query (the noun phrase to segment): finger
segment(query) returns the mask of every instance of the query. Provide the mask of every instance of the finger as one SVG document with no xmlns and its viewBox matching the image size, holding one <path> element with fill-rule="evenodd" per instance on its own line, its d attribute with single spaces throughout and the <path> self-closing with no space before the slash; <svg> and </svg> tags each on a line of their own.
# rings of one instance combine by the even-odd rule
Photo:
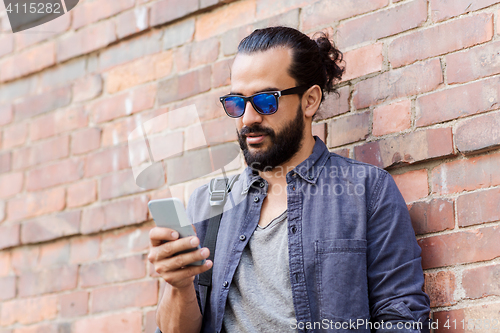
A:
<svg viewBox="0 0 500 333">
<path fill-rule="evenodd" d="M 175 287 L 180 287 L 185 286 L 187 280 L 189 279 L 191 283 L 193 277 L 208 270 L 213 266 L 213 261 L 207 260 L 204 265 L 198 266 L 189 266 L 173 271 L 169 271 L 168 273 L 160 274 L 165 281 Z"/>
<path fill-rule="evenodd" d="M 148 260 L 153 263 L 172 257 L 179 252 L 188 250 L 196 248 L 199 244 L 199 238 L 195 237 L 188 237 L 179 239 L 162 244 L 151 248 L 148 256 Z"/>
<path fill-rule="evenodd" d="M 158 246 L 164 243 L 164 241 L 172 241 L 178 239 L 179 235 L 178 232 L 172 229 L 163 227 L 155 227 L 150 230 L 149 234 L 150 242 L 151 246 Z"/>
<path fill-rule="evenodd" d="M 187 266 L 193 263 L 200 261 L 209 257 L 210 252 L 208 248 L 203 248 L 195 251 L 190 252 L 177 255 L 160 262 L 161 268 L 167 271 L 174 271 Z"/>
</svg>

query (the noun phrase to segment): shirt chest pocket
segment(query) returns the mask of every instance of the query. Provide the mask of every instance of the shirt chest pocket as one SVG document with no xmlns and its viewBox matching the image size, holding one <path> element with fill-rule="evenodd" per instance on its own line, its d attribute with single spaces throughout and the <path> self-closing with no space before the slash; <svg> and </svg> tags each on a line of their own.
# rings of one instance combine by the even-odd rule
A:
<svg viewBox="0 0 500 333">
<path fill-rule="evenodd" d="M 366 251 L 367 247 L 366 240 L 350 239 L 334 239 L 334 240 L 315 241 L 315 270 L 318 292 L 321 319 L 330 321 L 339 322 L 369 318 L 369 308 L 367 274 L 366 255 Z"/>
</svg>

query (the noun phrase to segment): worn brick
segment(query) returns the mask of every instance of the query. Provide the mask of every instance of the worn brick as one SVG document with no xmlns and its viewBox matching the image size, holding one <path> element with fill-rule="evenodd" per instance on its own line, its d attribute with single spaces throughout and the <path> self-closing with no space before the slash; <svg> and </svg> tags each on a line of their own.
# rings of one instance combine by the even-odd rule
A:
<svg viewBox="0 0 500 333">
<path fill-rule="evenodd" d="M 429 295 L 431 303 L 430 304 L 431 307 L 444 306 L 448 306 L 457 303 L 454 297 L 454 293 L 456 286 L 456 281 L 455 274 L 451 271 L 440 271 L 436 273 L 424 273 L 425 282 L 424 287 L 424 291 Z"/>
<path fill-rule="evenodd" d="M 416 61 L 448 53 L 453 51 L 462 49 L 491 40 L 493 35 L 493 17 L 491 14 L 483 13 L 473 16 L 467 17 L 449 22 L 433 26 L 396 39 L 389 45 L 389 61 L 394 68 L 409 64 Z"/>
<path fill-rule="evenodd" d="M 158 301 L 158 280 L 150 280 L 148 281 L 144 281 L 131 283 L 124 285 L 110 286 L 94 289 L 92 292 L 92 297 L 91 308 L 93 313 L 96 313 L 121 309 L 132 307 L 142 307 L 156 305 Z"/>
<path fill-rule="evenodd" d="M 367 79 L 356 84 L 354 88 L 353 99 L 354 106 L 358 109 L 364 108 L 390 100 L 415 95 L 434 90 L 444 82 L 439 59 L 434 59 L 421 63 L 417 63 L 413 65 L 386 72 L 372 78 Z"/>
<path fill-rule="evenodd" d="M 370 45 L 346 52 L 344 55 L 345 67 L 345 72 L 342 78 L 343 81 L 347 81 L 356 78 L 372 73 L 381 71 L 383 68 L 383 43 L 378 43 L 376 44 Z"/>
<path fill-rule="evenodd" d="M 446 266 L 490 260 L 500 256 L 500 242 L 498 242 L 500 235 L 500 227 L 494 226 L 467 230 L 459 232 L 423 238 L 417 241 L 422 249 L 422 265 L 423 269 L 433 268 Z"/>
<path fill-rule="evenodd" d="M 95 260 L 99 257 L 100 253 L 100 236 L 93 236 L 91 237 L 86 237 L 72 238 L 70 241 L 70 264 L 82 263 Z"/>
<path fill-rule="evenodd" d="M 360 113 L 349 114 L 340 118 L 334 118 L 329 124 L 328 132 L 332 134 L 328 138 L 328 147 L 335 147 L 354 142 L 364 140 L 369 135 L 370 127 L 370 112 L 364 112 Z"/>
<path fill-rule="evenodd" d="M 64 266 L 55 268 L 45 269 L 41 271 L 33 272 L 26 272 L 20 275 L 18 283 L 18 287 L 19 297 L 25 297 L 58 292 L 73 289 L 77 287 L 77 280 L 78 266 L 74 265 L 72 266 Z"/>
<path fill-rule="evenodd" d="M 414 132 L 400 136 L 388 138 L 377 141 L 364 144 L 354 148 L 356 159 L 368 163 L 384 168 L 389 166 L 401 164 L 410 164 L 439 157 L 448 156 L 454 154 L 451 128 L 438 128 Z"/>
<path fill-rule="evenodd" d="M 402 174 L 393 175 L 394 180 L 398 187 L 406 202 L 412 202 L 418 200 L 427 196 L 429 192 L 428 185 L 428 180 L 427 169 L 421 169 L 407 172 Z"/>
<path fill-rule="evenodd" d="M 72 28 L 75 30 L 89 25 L 92 23 L 108 17 L 113 16 L 134 6 L 136 2 L 133 0 L 117 0 L 109 2 L 103 3 L 96 1 L 87 1 L 80 4 L 72 11 L 73 15 Z"/>
<path fill-rule="evenodd" d="M 31 28 L 27 31 L 23 31 L 19 32 L 14 35 L 15 39 L 16 49 L 21 50 L 29 46 L 37 44 L 43 41 L 51 38 L 61 34 L 69 29 L 71 22 L 71 15 L 62 15 L 48 22 L 47 22 L 42 25 Z"/>
<path fill-rule="evenodd" d="M 10 275 L 11 271 L 11 256 L 12 258 L 10 251 L 3 251 L 1 252 L 0 253 L 0 277 L 2 277 Z"/>
<path fill-rule="evenodd" d="M 200 126 L 193 126 L 186 129 L 186 140 L 185 149 L 187 150 L 206 145 L 211 146 L 227 142 L 237 141 L 236 128 L 233 118 L 225 117 L 223 118 L 202 123 L 201 130 L 203 131 L 200 133 Z M 201 140 L 196 137 L 202 136 Z"/>
<path fill-rule="evenodd" d="M 67 207 L 70 208 L 82 206 L 95 202 L 97 198 L 96 182 L 93 180 L 84 181 L 78 182 L 67 187 Z"/>
<path fill-rule="evenodd" d="M 104 47 L 115 41 L 116 41 L 115 28 L 113 21 L 103 21 L 103 22 L 85 27 L 66 37 L 59 39 L 57 45 L 57 60 L 60 62 L 95 51 Z"/>
<path fill-rule="evenodd" d="M 5 301 L 16 297 L 16 276 L 7 276 L 5 277 L 1 277 L 0 280 L 0 301 Z"/>
<path fill-rule="evenodd" d="M 87 111 L 81 106 L 77 106 L 43 115 L 31 121 L 30 126 L 30 138 L 32 142 L 40 139 L 49 137 L 63 132 L 70 131 L 87 126 L 88 120 Z"/>
<path fill-rule="evenodd" d="M 102 92 L 103 87 L 102 78 L 100 74 L 92 74 L 85 77 L 79 79 L 74 82 L 72 91 L 73 93 L 73 102 L 80 102 L 90 100 L 99 96 Z"/>
<path fill-rule="evenodd" d="M 160 82 L 158 88 L 158 102 L 160 105 L 179 100 L 207 91 L 211 88 L 211 66 L 207 65 L 197 70 L 194 70 L 189 72 Z"/>
<path fill-rule="evenodd" d="M 26 122 L 21 123 L 15 123 L 3 129 L 3 138 L 1 141 L 2 147 L 5 151 L 10 149 L 24 144 L 27 138 L 28 134 L 28 127 Z"/>
<path fill-rule="evenodd" d="M 135 227 L 129 228 L 123 231 L 119 231 L 112 234 L 108 234 L 102 239 L 101 246 L 101 258 L 106 259 L 112 259 L 120 256 L 141 252 L 149 248 L 149 232 L 154 224 L 152 223 L 139 228 Z M 166 196 L 160 197 L 165 199 Z M 171 195 L 167 196 L 171 198 Z M 178 191 L 174 192 L 177 194 Z"/>
<path fill-rule="evenodd" d="M 3 302 L 1 306 L 0 325 L 7 326 L 17 323 L 24 325 L 39 322 L 46 320 L 51 320 L 56 318 L 58 312 L 57 307 L 57 296 L 53 295 L 48 295 L 46 296 L 32 298 L 16 299 Z"/>
<path fill-rule="evenodd" d="M 500 77 L 494 77 L 492 78 L 483 80 L 460 86 L 440 91 L 417 98 L 416 121 L 416 126 L 425 126 L 491 110 L 497 109 L 500 102 Z M 474 95 L 474 98 L 469 97 Z"/>
<path fill-rule="evenodd" d="M 216 37 L 193 43 L 190 52 L 189 62 L 190 64 L 190 68 L 193 68 L 208 64 L 215 62 L 218 57 L 220 44 L 218 39 Z"/>
<path fill-rule="evenodd" d="M 195 123 L 195 119 L 198 119 L 202 122 L 226 116 L 218 97 L 228 93 L 227 89 L 210 90 L 210 92 L 198 95 L 184 100 L 174 104 L 169 110 L 168 115 L 168 126 L 171 130 L 189 126 Z M 185 116 L 180 109 L 185 107 L 193 108 L 193 109 L 197 117 L 193 114 L 189 114 L 189 116 Z"/>
<path fill-rule="evenodd" d="M 12 159 L 11 152 L 3 152 L 5 153 L 0 153 L 0 174 L 3 173 L 9 172 L 11 169 L 11 161 Z"/>
<path fill-rule="evenodd" d="M 234 55 L 237 51 L 238 46 L 241 40 L 245 37 L 249 35 L 254 29 L 253 24 L 249 24 L 240 27 L 234 28 L 226 32 L 221 35 L 221 45 L 222 51 L 225 56 Z"/>
<path fill-rule="evenodd" d="M 497 221 L 500 220 L 500 189 L 496 188 L 494 189 L 471 193 L 463 194 L 457 198 L 458 224 L 461 227 L 484 223 Z"/>
<path fill-rule="evenodd" d="M 83 130 L 72 133 L 71 144 L 71 152 L 76 155 L 81 154 L 87 153 L 100 147 L 101 135 L 101 128 L 92 127 L 94 128 L 87 128 Z"/>
<path fill-rule="evenodd" d="M 119 313 L 96 317 L 85 317 L 74 322 L 72 328 L 72 332 L 77 333 L 86 333 L 91 332 L 110 333 L 114 332 L 129 333 L 136 333 L 142 331 L 142 312 L 140 311 Z"/>
<path fill-rule="evenodd" d="M 100 185 L 99 195 L 101 200 L 107 200 L 128 195 L 137 193 L 145 191 L 144 189 L 138 186 L 135 181 L 133 173 L 131 169 L 127 169 L 122 171 L 116 172 L 101 178 Z"/>
<path fill-rule="evenodd" d="M 88 312 L 88 305 L 89 293 L 86 291 L 79 291 L 66 294 L 62 294 L 59 296 L 60 312 L 61 317 L 68 318 L 82 316 L 86 315 Z"/>
<path fill-rule="evenodd" d="M 108 93 L 112 94 L 122 90 L 125 90 L 138 85 L 168 76 L 172 72 L 173 64 L 172 51 L 166 51 L 161 53 L 148 56 L 120 66 L 115 67 L 108 72 L 106 85 Z"/>
<path fill-rule="evenodd" d="M 12 105 L 10 104 L 6 105 L 1 105 L 0 108 L 0 126 L 3 126 L 9 124 L 13 119 L 13 112 Z"/>
<path fill-rule="evenodd" d="M 33 117 L 40 114 L 44 113 L 69 105 L 71 101 L 71 89 L 68 87 L 63 87 L 52 90 L 45 91 L 36 95 L 27 97 L 23 100 L 14 104 L 14 114 L 16 120 L 21 120 Z"/>
<path fill-rule="evenodd" d="M 118 39 L 122 39 L 143 31 L 149 27 L 149 8 L 143 6 L 141 7 L 136 7 L 132 10 L 126 12 L 116 17 L 116 30 Z M 131 24 L 132 21 L 135 24 Z"/>
<path fill-rule="evenodd" d="M 312 134 L 313 136 L 317 136 L 324 142 L 326 142 L 326 138 L 327 128 L 326 123 L 313 123 L 312 128 Z"/>
<path fill-rule="evenodd" d="M 496 0 L 480 0 L 472 1 L 462 0 L 430 0 L 430 4 L 433 22 L 438 22 L 463 14 L 476 11 L 494 4 L 499 2 Z"/>
<path fill-rule="evenodd" d="M 500 160 L 500 154 L 496 154 L 488 155 L 459 160 L 441 164 L 432 170 L 432 180 L 431 178 L 432 193 L 444 194 L 455 193 L 465 191 L 469 191 L 477 189 L 500 185 L 500 171 L 498 167 Z"/>
<path fill-rule="evenodd" d="M 488 296 L 500 296 L 500 286 L 498 283 L 498 277 L 500 274 L 500 265 L 496 264 L 497 265 L 491 265 L 480 267 L 471 268 L 464 271 L 462 279 L 462 285 L 467 298 L 482 298 Z"/>
<path fill-rule="evenodd" d="M 143 278 L 146 274 L 146 254 L 140 254 L 123 258 L 83 265 L 80 266 L 80 283 L 83 288 L 100 285 L 125 281 Z"/>
<path fill-rule="evenodd" d="M 4 199 L 15 195 L 21 192 L 23 187 L 24 180 L 24 176 L 22 172 L 16 172 L 12 173 L 0 174 L 0 199 Z"/>
<path fill-rule="evenodd" d="M 53 267 L 65 266 L 69 263 L 70 245 L 69 241 L 66 239 L 65 239 L 50 243 L 44 244 L 40 246 L 40 254 L 38 262 L 38 269 L 43 269 Z"/>
<path fill-rule="evenodd" d="M 403 101 L 394 103 L 374 108 L 373 113 L 373 127 L 372 134 L 376 136 L 384 135 L 396 132 L 400 132 L 410 128 L 411 124 L 411 100 L 405 100 Z"/>
<path fill-rule="evenodd" d="M 65 206 L 65 192 L 64 188 L 56 188 L 27 194 L 22 197 L 12 199 L 7 202 L 7 219 L 13 221 L 46 214 L 62 210 Z"/>
<path fill-rule="evenodd" d="M 10 103 L 17 98 L 26 96 L 34 91 L 37 84 L 37 76 L 28 76 L 17 80 L 2 84 L 2 89 L 0 89 L 0 100 L 3 104 L 4 102 Z"/>
<path fill-rule="evenodd" d="M 97 207 L 93 207 L 83 211 L 81 227 L 81 233 L 86 234 L 107 230 L 143 222 L 147 220 L 148 212 L 147 205 L 148 197 L 144 195 L 136 197 L 128 198 L 103 204 Z"/>
<path fill-rule="evenodd" d="M 86 64 L 87 62 L 85 58 L 79 58 L 59 65 L 44 71 L 41 73 L 40 82 L 41 86 L 46 87 L 57 87 L 65 85 L 68 85 L 72 82 L 84 76 L 86 72 Z"/>
<path fill-rule="evenodd" d="M 21 52 L 4 60 L 0 64 L 0 82 L 8 81 L 19 78 L 26 75 L 37 72 L 43 69 L 51 66 L 56 63 L 55 46 L 54 42 L 48 42 Z"/>
<path fill-rule="evenodd" d="M 455 132 L 455 143 L 459 151 L 465 154 L 475 152 L 489 150 L 496 148 L 500 145 L 500 112 L 495 112 L 461 121 L 457 126 Z"/>
<path fill-rule="evenodd" d="M 167 26 L 164 32 L 162 39 L 163 49 L 166 50 L 179 46 L 192 41 L 194 35 L 195 23 L 195 18 L 188 18 L 190 19 L 183 20 L 177 23 L 172 24 Z"/>
<path fill-rule="evenodd" d="M 128 148 L 126 145 L 122 145 L 90 154 L 87 158 L 86 165 L 85 174 L 85 178 L 93 177 L 94 176 L 103 174 L 128 168 L 129 164 L 128 153 Z"/>
<path fill-rule="evenodd" d="M 69 332 L 70 327 L 70 323 L 66 323 L 45 323 L 26 326 L 15 328 L 11 333 L 64 333 Z"/>
<path fill-rule="evenodd" d="M 20 245 L 20 225 L 18 224 L 7 224 L 3 223 L 0 227 L 0 249 L 3 249 L 11 247 Z"/>
<path fill-rule="evenodd" d="M 195 0 L 162 0 L 154 3 L 151 7 L 151 26 L 155 26 L 163 24 L 183 17 L 199 9 L 199 2 Z"/>
<path fill-rule="evenodd" d="M 5 212 L 5 201 L 0 201 L 0 222 L 4 221 L 6 215 Z"/>
<path fill-rule="evenodd" d="M 46 188 L 75 181 L 81 179 L 84 173 L 84 161 L 76 159 L 68 159 L 56 163 L 44 166 L 31 170 L 27 173 L 26 188 L 29 191 L 35 191 Z"/>
<path fill-rule="evenodd" d="M 409 211 L 412 223 L 412 225 L 416 235 L 418 235 L 446 230 L 452 230 L 455 225 L 454 221 L 455 217 L 453 205 L 453 201 L 446 199 L 433 199 L 430 201 L 415 202 L 409 205 Z"/>
<path fill-rule="evenodd" d="M 2 57 L 11 53 L 14 51 L 14 35 L 12 34 L 2 34 L 0 37 L 0 45 L 2 45 L 2 48 L 0 48 L 0 57 Z"/>
<path fill-rule="evenodd" d="M 37 265 L 39 256 L 40 248 L 37 246 L 25 246 L 21 247 L 17 247 L 12 250 L 11 265 L 12 271 L 17 275 L 19 275 L 26 271 L 33 271 L 38 269 Z"/>
<path fill-rule="evenodd" d="M 232 65 L 234 61 L 234 56 L 214 63 L 212 67 L 212 88 L 217 88 L 222 86 L 226 86 L 230 84 L 230 73 Z"/>
<path fill-rule="evenodd" d="M 255 20 L 256 6 L 256 0 L 251 0 L 247 1 L 238 1 L 225 6 L 220 7 L 212 11 L 199 15 L 196 21 L 195 34 L 195 40 L 203 40 L 220 34 L 226 31 L 231 27 L 236 27 L 251 23 Z"/>
<path fill-rule="evenodd" d="M 325 100 L 321 104 L 319 108 L 314 117 L 316 121 L 325 119 L 333 117 L 344 113 L 349 112 L 350 108 L 349 102 L 350 92 L 350 86 L 345 86 L 338 89 L 338 95 L 334 93 L 328 94 L 325 96 Z"/>
<path fill-rule="evenodd" d="M 31 220 L 24 221 L 21 228 L 21 241 L 23 244 L 36 243 L 47 241 L 70 235 L 78 234 L 80 229 L 80 211 L 70 211 L 68 212 L 64 212 L 49 216 L 45 216 Z"/>
<path fill-rule="evenodd" d="M 427 19 L 427 0 L 414 0 L 390 8 L 353 19 L 339 25 L 337 29 L 338 46 L 342 49 L 351 46 L 389 36 L 421 26 Z"/>
<path fill-rule="evenodd" d="M 155 332 L 156 328 L 157 328 L 156 315 L 156 311 L 152 310 L 154 311 L 149 311 L 145 313 L 144 317 L 145 323 L 145 331 L 143 332 Z"/>
<path fill-rule="evenodd" d="M 489 303 L 491 304 L 473 305 L 469 305 L 463 308 L 437 311 L 433 313 L 433 320 L 439 323 L 439 328 L 433 331 L 436 333 L 444 333 L 455 332 L 460 333 L 464 332 L 468 333 L 481 331 L 488 332 L 495 331 L 490 329 L 484 329 L 485 325 L 488 324 L 492 327 L 498 323 L 497 317 L 500 310 L 500 303 Z"/>
</svg>

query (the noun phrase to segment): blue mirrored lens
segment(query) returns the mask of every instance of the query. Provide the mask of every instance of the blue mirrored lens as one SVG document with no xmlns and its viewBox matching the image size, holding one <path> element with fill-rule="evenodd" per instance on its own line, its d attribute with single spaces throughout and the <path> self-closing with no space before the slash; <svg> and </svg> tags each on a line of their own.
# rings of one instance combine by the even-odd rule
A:
<svg viewBox="0 0 500 333">
<path fill-rule="evenodd" d="M 277 111 L 277 106 L 276 97 L 272 94 L 266 93 L 262 93 L 264 94 L 260 94 L 253 97 L 253 101 L 256 107 L 259 108 L 262 113 L 267 114 L 271 114 Z"/>
<path fill-rule="evenodd" d="M 245 104 L 244 100 L 240 97 L 229 97 L 225 98 L 224 103 L 226 111 L 232 116 L 235 117 L 240 117 L 244 112 L 245 108 Z"/>
</svg>

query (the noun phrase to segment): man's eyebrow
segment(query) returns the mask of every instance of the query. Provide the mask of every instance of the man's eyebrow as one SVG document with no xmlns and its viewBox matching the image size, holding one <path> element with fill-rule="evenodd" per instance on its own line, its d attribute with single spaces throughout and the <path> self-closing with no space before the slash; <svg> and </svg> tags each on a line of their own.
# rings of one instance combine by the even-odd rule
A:
<svg viewBox="0 0 500 333">
<path fill-rule="evenodd" d="M 275 87 L 267 87 L 267 88 L 254 92 L 254 94 L 260 93 L 263 92 L 276 91 L 280 91 L 280 89 Z M 243 94 L 239 92 L 234 92 L 232 91 L 228 94 L 231 95 L 237 95 L 244 96 Z"/>
</svg>

